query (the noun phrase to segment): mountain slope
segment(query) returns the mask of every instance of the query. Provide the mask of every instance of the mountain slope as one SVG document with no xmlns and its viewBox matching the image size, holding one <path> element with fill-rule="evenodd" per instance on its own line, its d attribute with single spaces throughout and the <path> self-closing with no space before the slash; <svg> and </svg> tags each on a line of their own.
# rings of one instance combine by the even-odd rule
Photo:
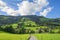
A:
<svg viewBox="0 0 60 40">
<path fill-rule="evenodd" d="M 17 23 L 18 24 L 21 26 L 24 26 L 22 25 L 27 26 L 39 26 L 41 25 L 46 26 L 44 25 L 48 26 L 51 25 L 56 26 L 60 26 L 60 18 L 58 18 L 54 19 L 46 18 L 42 16 L 31 15 L 29 16 L 30 15 L 26 16 L 6 16 L 0 15 L 0 25 L 11 24 Z"/>
</svg>

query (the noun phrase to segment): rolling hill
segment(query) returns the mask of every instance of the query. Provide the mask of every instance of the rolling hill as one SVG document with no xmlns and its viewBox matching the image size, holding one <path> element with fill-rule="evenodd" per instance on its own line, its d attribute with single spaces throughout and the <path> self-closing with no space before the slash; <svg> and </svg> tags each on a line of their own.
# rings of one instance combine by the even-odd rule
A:
<svg viewBox="0 0 60 40">
<path fill-rule="evenodd" d="M 17 23 L 18 24 L 22 26 L 24 25 L 25 26 L 42 26 L 40 25 L 45 26 L 51 25 L 56 26 L 60 26 L 60 18 L 53 18 L 55 19 L 51 18 L 47 18 L 42 16 L 31 15 L 23 16 L 6 16 L 0 15 L 0 25 L 13 24 Z"/>
</svg>

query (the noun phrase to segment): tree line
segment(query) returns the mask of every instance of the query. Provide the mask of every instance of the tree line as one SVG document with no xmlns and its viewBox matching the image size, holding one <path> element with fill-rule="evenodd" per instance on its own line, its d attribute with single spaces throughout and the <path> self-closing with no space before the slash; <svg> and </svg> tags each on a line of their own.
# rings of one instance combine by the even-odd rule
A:
<svg viewBox="0 0 60 40">
<path fill-rule="evenodd" d="M 47 27 L 49 26 L 45 27 L 44 25 L 44 28 L 40 27 L 39 29 L 37 26 L 36 30 L 26 29 L 27 28 L 22 26 L 21 28 L 19 25 L 15 28 L 12 27 L 14 26 L 9 25 L 11 26 L 7 26 L 3 27 L 5 26 L 0 26 L 0 31 L 4 31 L 9 33 L 18 34 L 25 34 L 38 33 L 60 33 L 60 27 L 51 26 Z M 32 28 L 32 27 L 31 26 L 31 28 Z"/>
</svg>

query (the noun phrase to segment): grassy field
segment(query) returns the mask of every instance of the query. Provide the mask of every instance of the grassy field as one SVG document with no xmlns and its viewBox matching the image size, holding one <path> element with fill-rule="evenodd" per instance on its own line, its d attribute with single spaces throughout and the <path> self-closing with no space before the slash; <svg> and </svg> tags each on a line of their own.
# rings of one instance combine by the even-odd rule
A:
<svg viewBox="0 0 60 40">
<path fill-rule="evenodd" d="M 34 34 L 34 36 L 37 36 L 35 37 L 39 39 L 37 40 L 60 40 L 60 34 L 49 34 L 45 33 L 47 34 Z"/>
<path fill-rule="evenodd" d="M 4 33 L 0 33 L 0 40 L 27 40 L 29 36 L 27 35 L 29 34 L 16 34 Z"/>
<path fill-rule="evenodd" d="M 0 40 L 27 40 L 29 36 L 29 34 L 12 34 L 8 33 L 0 32 Z M 60 34 L 49 34 L 45 33 L 47 34 L 31 34 L 34 36 L 39 40 L 60 40 Z"/>
</svg>

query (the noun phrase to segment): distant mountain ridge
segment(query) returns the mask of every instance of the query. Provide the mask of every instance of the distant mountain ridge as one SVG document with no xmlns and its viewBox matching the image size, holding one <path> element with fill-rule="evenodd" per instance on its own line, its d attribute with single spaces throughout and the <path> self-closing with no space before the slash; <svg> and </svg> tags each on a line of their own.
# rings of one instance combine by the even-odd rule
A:
<svg viewBox="0 0 60 40">
<path fill-rule="evenodd" d="M 23 16 L 6 16 L 0 15 L 0 25 L 11 24 L 18 23 L 16 24 L 21 24 L 22 22 L 22 26 L 25 25 L 25 26 L 28 25 L 32 25 L 33 23 L 33 26 L 39 26 L 41 25 L 46 26 L 44 25 L 48 26 L 49 25 L 60 26 L 60 18 L 53 19 L 51 18 L 46 18 L 42 16 L 31 15 Z"/>
</svg>

